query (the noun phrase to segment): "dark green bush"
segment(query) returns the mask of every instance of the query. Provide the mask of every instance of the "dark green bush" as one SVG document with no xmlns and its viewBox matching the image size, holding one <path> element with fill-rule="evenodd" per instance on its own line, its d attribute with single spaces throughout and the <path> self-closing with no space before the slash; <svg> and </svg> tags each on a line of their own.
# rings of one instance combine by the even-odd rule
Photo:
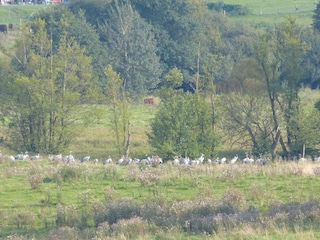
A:
<svg viewBox="0 0 320 240">
<path fill-rule="evenodd" d="M 59 173 L 63 180 L 65 181 L 76 180 L 78 178 L 79 174 L 79 170 L 71 166 L 64 166 L 60 169 Z"/>
<path fill-rule="evenodd" d="M 246 15 L 250 14 L 250 11 L 248 7 L 240 5 L 241 4 L 224 4 L 222 1 L 215 3 L 208 3 L 207 5 L 210 10 L 215 10 L 213 11 L 221 12 L 225 11 L 227 15 L 235 16 L 242 15 Z"/>
<path fill-rule="evenodd" d="M 106 208 L 101 210 L 105 210 L 98 215 L 94 217 L 95 224 L 98 225 L 101 223 L 106 221 L 111 225 L 117 222 L 118 220 L 123 219 L 129 219 L 133 217 L 140 217 L 140 206 L 132 200 L 130 199 L 126 199 L 124 200 L 116 201 L 112 201 L 108 202 Z"/>
</svg>

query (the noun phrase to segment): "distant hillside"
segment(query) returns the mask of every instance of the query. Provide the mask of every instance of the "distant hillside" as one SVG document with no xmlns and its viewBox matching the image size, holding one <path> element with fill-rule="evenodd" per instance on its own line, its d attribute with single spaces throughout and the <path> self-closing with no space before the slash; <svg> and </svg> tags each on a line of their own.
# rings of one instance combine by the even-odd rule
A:
<svg viewBox="0 0 320 240">
<path fill-rule="evenodd" d="M 213 6 L 222 5 L 225 10 L 226 14 L 232 17 L 239 19 L 251 21 L 256 23 L 263 22 L 278 22 L 284 20 L 288 16 L 295 16 L 299 24 L 306 25 L 310 25 L 312 22 L 312 15 L 318 1 L 312 0 L 250 0 L 227 0 L 221 1 L 209 0 L 208 5 L 212 4 Z M 231 9 L 231 10 L 238 9 L 232 13 L 227 11 Z"/>
<path fill-rule="evenodd" d="M 0 6 L 0 24 L 5 24 L 12 23 L 16 25 L 17 25 L 23 22 L 27 21 L 35 14 L 45 8 L 52 7 L 48 5 L 40 4 L 42 5 L 12 5 Z"/>
<path fill-rule="evenodd" d="M 257 15 L 283 14 L 291 14 L 299 12 L 309 12 L 314 10 L 315 6 L 315 2 L 319 2 L 318 1 L 312 0 L 280 0 L 282 1 L 276 0 L 223 0 L 225 1 L 221 1 L 225 4 L 237 4 L 248 7 L 252 14 Z M 210 1 L 213 2 L 219 2 L 217 1 Z"/>
</svg>

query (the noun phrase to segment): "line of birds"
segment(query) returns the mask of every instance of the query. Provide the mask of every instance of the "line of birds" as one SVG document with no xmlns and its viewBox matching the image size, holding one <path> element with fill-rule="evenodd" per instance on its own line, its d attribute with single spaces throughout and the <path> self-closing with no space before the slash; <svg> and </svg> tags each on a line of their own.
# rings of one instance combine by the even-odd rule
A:
<svg viewBox="0 0 320 240">
<path fill-rule="evenodd" d="M 201 154 L 198 158 L 194 159 L 190 159 L 189 157 L 181 157 L 175 156 L 172 162 L 173 165 L 199 165 L 205 163 L 210 164 L 228 164 L 232 165 L 238 162 L 245 164 L 256 164 L 265 165 L 272 161 L 268 158 L 263 158 L 261 157 L 255 160 L 247 155 L 245 158 L 241 159 L 236 155 L 229 161 L 227 161 L 226 157 L 219 158 L 219 157 L 214 160 L 209 159 L 209 158 L 205 160 L 204 154 Z M 128 165 L 133 163 L 137 164 L 141 163 L 142 164 L 151 165 L 162 164 L 163 162 L 162 158 L 156 155 L 151 157 L 146 154 L 146 157 L 143 159 L 133 158 L 127 158 L 123 156 L 116 161 L 115 160 L 115 164 L 120 165 Z M 5 155 L 0 151 L 0 157 L 6 157 L 12 161 L 21 160 L 27 160 L 25 159 L 36 160 L 42 158 L 42 157 L 39 153 L 35 155 L 29 156 L 28 152 L 22 152 L 18 154 L 9 156 Z M 76 162 L 76 158 L 72 154 L 71 150 L 68 155 L 64 156 L 61 154 L 53 155 L 49 155 L 48 158 L 49 161 L 64 161 L 68 163 Z M 107 159 L 102 161 L 103 164 L 110 164 L 114 162 L 110 155 Z M 88 162 L 91 160 L 91 156 L 89 155 L 80 159 L 81 162 Z M 303 162 L 310 158 L 300 157 L 298 162 Z M 316 162 L 320 162 L 320 157 L 315 156 L 314 161 Z M 91 161 L 95 164 L 99 163 L 99 160 L 96 158 Z"/>
<path fill-rule="evenodd" d="M 137 163 L 152 164 L 162 164 L 163 162 L 162 158 L 158 156 L 151 156 L 146 155 L 146 158 L 141 160 L 137 158 L 131 159 L 133 158 L 125 158 L 125 156 L 123 156 L 115 162 L 116 164 L 121 165 L 126 165 L 134 163 L 139 164 Z M 48 158 L 49 161 L 63 161 L 67 163 L 72 163 L 76 161 L 76 158 L 72 155 L 72 151 L 70 151 L 68 155 L 64 156 L 61 153 L 56 155 L 49 155 Z M 40 154 L 29 156 L 28 152 L 23 153 L 22 151 L 21 153 L 14 155 L 6 156 L 8 159 L 13 161 L 20 160 L 27 160 L 25 159 L 36 160 L 42 158 Z M 82 163 L 91 161 L 91 156 L 87 155 L 89 156 L 82 157 L 80 160 Z M 114 162 L 112 158 L 110 156 L 105 160 L 101 162 L 104 164 L 110 164 Z M 96 157 L 92 162 L 95 164 L 99 163 L 99 161 Z M 0 157 L 4 157 L 1 151 L 0 152 Z"/>
<path fill-rule="evenodd" d="M 268 158 L 260 158 L 256 160 L 255 161 L 252 157 L 248 157 L 248 156 L 241 160 L 239 159 L 238 155 L 236 155 L 227 163 L 231 165 L 232 165 L 236 163 L 237 162 L 241 162 L 245 164 L 252 164 L 254 163 L 264 165 L 268 164 L 270 161 L 270 159 Z M 179 158 L 181 157 L 175 156 L 172 162 L 173 165 L 198 165 L 204 163 L 204 154 L 200 154 L 202 155 L 199 158 L 192 160 L 189 159 L 189 157 Z M 210 165 L 213 164 L 226 164 L 227 162 L 226 156 L 220 159 L 219 157 L 214 160 L 208 159 L 207 158 L 206 163 Z"/>
</svg>

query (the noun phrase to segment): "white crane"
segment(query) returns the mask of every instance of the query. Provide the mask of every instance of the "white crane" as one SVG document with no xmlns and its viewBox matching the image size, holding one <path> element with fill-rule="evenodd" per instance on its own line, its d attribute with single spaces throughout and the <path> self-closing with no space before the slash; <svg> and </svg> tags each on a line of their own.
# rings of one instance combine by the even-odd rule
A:
<svg viewBox="0 0 320 240">
<path fill-rule="evenodd" d="M 30 157 L 31 160 L 35 160 L 40 159 L 40 155 L 38 152 L 38 154 Z"/>
<path fill-rule="evenodd" d="M 54 156 L 50 156 L 47 158 L 51 161 L 62 160 L 62 155 L 60 152 L 60 154 Z"/>
<path fill-rule="evenodd" d="M 226 158 L 224 157 L 220 160 L 220 164 L 225 164 L 226 162 Z"/>
<path fill-rule="evenodd" d="M 124 164 L 125 157 L 123 155 L 116 163 L 119 165 Z"/>
<path fill-rule="evenodd" d="M 172 162 L 173 165 L 179 165 L 180 163 L 179 157 L 177 156 L 175 156 Z"/>
<path fill-rule="evenodd" d="M 200 164 L 202 164 L 204 160 L 204 155 L 202 152 L 201 156 L 196 160 L 198 160 Z"/>
<path fill-rule="evenodd" d="M 90 160 L 90 156 L 86 156 L 82 158 L 82 162 L 86 162 Z"/>
<path fill-rule="evenodd" d="M 238 155 L 234 156 L 230 161 L 229 164 L 233 165 L 234 164 L 235 164 L 238 159 Z"/>
<path fill-rule="evenodd" d="M 65 159 L 67 163 L 70 163 L 75 161 L 75 159 L 73 155 L 72 154 L 72 150 L 71 152 L 70 150 L 69 155 L 66 156 Z"/>
<path fill-rule="evenodd" d="M 107 159 L 102 163 L 105 164 L 109 164 L 113 162 L 111 157 L 109 155 L 108 159 Z"/>
</svg>

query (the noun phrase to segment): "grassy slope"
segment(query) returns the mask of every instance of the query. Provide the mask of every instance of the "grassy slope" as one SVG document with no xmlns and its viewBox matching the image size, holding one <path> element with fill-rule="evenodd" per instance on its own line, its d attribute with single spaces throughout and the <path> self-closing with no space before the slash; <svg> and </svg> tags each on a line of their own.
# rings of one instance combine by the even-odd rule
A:
<svg viewBox="0 0 320 240">
<path fill-rule="evenodd" d="M 8 6 L 0 6 L 0 22 L 1 24 L 5 24 L 12 23 L 19 26 L 21 24 L 22 24 L 30 19 L 30 17 L 34 16 L 37 12 L 51 6 L 45 5 L 10 5 Z"/>
<path fill-rule="evenodd" d="M 287 11 L 295 11 L 295 7 L 297 6 L 300 10 L 301 11 L 308 10 L 312 10 L 314 6 L 315 2 L 314 0 L 280 0 L 282 1 L 274 0 L 223 0 L 222 2 L 226 4 L 238 4 L 242 5 L 247 6 L 251 9 L 252 9 L 253 13 L 259 13 L 260 9 L 264 10 L 265 8 L 265 12 L 270 12 L 270 9 L 279 9 L 277 8 L 283 9 Z M 218 1 L 213 1 L 211 0 L 211 2 L 216 2 Z"/>
<path fill-rule="evenodd" d="M 285 20 L 287 16 L 294 16 L 299 24 L 306 26 L 311 25 L 313 12 L 315 5 L 315 0 L 280 0 L 282 1 L 274 0 L 224 0 L 223 2 L 226 4 L 239 4 L 247 7 L 251 10 L 252 15 L 247 16 L 235 17 L 235 19 L 243 21 L 248 21 L 256 24 L 261 22 L 272 23 L 277 23 L 281 22 Z M 211 0 L 211 2 L 217 2 L 219 1 Z M 296 11 L 296 7 L 299 9 Z"/>
</svg>

